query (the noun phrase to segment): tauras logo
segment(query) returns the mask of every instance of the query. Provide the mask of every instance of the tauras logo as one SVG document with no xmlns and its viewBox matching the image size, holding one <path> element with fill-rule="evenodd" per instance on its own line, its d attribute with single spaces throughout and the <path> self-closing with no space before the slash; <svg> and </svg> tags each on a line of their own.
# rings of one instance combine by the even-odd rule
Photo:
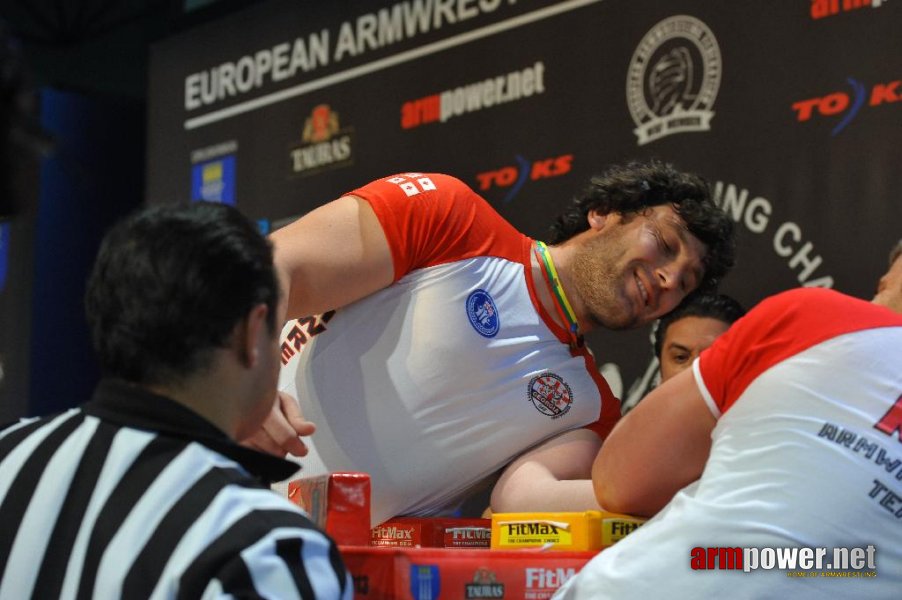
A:
<svg viewBox="0 0 902 600">
<path fill-rule="evenodd" d="M 465 599 L 493 598 L 504 598 L 504 584 L 496 582 L 496 574 L 483 566 L 474 573 L 473 582 L 465 584 Z"/>
<path fill-rule="evenodd" d="M 343 167 L 353 163 L 353 131 L 349 128 L 341 129 L 339 125 L 339 115 L 327 104 L 320 104 L 313 109 L 310 116 L 306 119 L 301 138 L 304 143 L 290 149 L 291 173 L 305 175 L 323 171 L 327 169 Z"/>
<path fill-rule="evenodd" d="M 628 70 L 627 83 L 627 102 L 632 118 L 637 126 L 634 130 L 639 146 L 676 133 L 708 131 L 714 115 L 712 108 L 718 92 L 722 71 L 720 50 L 713 32 L 700 20 L 692 16 L 680 15 L 668 18 L 656 24 L 640 42 L 635 51 Z"/>
</svg>

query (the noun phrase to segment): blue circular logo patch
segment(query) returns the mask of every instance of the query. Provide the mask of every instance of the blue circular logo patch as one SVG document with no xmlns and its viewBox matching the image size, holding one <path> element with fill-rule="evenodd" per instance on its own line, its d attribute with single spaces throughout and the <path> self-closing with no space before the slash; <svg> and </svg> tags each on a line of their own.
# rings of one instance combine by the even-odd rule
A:
<svg viewBox="0 0 902 600">
<path fill-rule="evenodd" d="M 466 303 L 466 311 L 470 322 L 474 329 L 481 335 L 485 337 L 494 337 L 498 332 L 500 328 L 500 320 L 496 306 L 491 296 L 485 290 L 477 289 L 468 296 Z"/>
</svg>

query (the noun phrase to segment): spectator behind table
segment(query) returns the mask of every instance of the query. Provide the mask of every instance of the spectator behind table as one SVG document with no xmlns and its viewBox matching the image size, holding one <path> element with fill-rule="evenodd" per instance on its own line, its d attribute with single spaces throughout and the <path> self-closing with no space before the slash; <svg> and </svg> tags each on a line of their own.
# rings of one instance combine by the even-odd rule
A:
<svg viewBox="0 0 902 600">
<path fill-rule="evenodd" d="M 660 365 L 661 382 L 666 381 L 684 369 L 688 368 L 701 351 L 708 347 L 737 320 L 744 315 L 746 311 L 739 302 L 729 296 L 721 294 L 701 294 L 690 296 L 676 309 L 659 320 L 654 336 L 654 351 Z"/>
<path fill-rule="evenodd" d="M 429 515 L 450 511 L 473 487 L 511 464 L 493 490 L 494 511 L 597 509 L 589 478 L 591 465 L 601 441 L 620 414 L 618 402 L 598 373 L 580 334 L 594 327 L 620 329 L 641 326 L 671 310 L 692 290 L 711 287 L 733 264 L 732 221 L 714 204 L 705 180 L 654 160 L 613 167 L 594 180 L 557 223 L 551 248 L 518 232 L 462 181 L 443 174 L 403 173 L 377 180 L 313 211 L 272 235 L 288 298 L 289 323 L 283 331 L 285 354 L 280 386 L 301 401 L 303 415 L 318 425 L 304 472 L 365 471 L 373 477 L 373 524 L 400 514 Z"/>
<path fill-rule="evenodd" d="M 891 253 L 891 263 L 871 303 L 822 288 L 797 288 L 763 300 L 683 371 L 656 389 L 619 423 L 601 450 L 592 470 L 598 501 L 611 510 L 655 517 L 588 563 L 556 593 L 555 599 L 643 599 L 665 595 L 669 597 L 814 598 L 898 598 L 902 583 L 902 547 L 899 543 L 899 500 L 902 494 L 898 456 L 902 417 L 902 243 Z M 766 551 L 783 552 L 784 566 L 761 569 Z M 730 568 L 738 560 L 752 572 L 744 573 Z M 810 553 L 811 561 L 798 562 L 802 551 Z"/>
<path fill-rule="evenodd" d="M 656 368 L 655 377 L 652 381 L 653 387 L 670 378 L 688 367 L 701 351 L 708 347 L 746 312 L 740 303 L 731 297 L 723 294 L 693 294 L 688 297 L 674 310 L 657 321 L 651 334 L 654 357 L 649 369 Z M 625 401 L 623 408 L 624 415 L 642 399 L 643 395 L 636 395 L 628 405 Z"/>
<path fill-rule="evenodd" d="M 0 592 L 1 598 L 202 598 L 352 598 L 352 585 L 334 544 L 294 505 L 273 493 L 265 484 L 294 474 L 298 465 L 235 443 L 257 428 L 280 398 L 276 391 L 279 363 L 277 315 L 280 297 L 270 244 L 236 208 L 198 202 L 185 207 L 146 208 L 112 229 L 105 237 L 88 283 L 86 309 L 103 377 L 91 401 L 80 408 L 37 419 L 26 419 L 0 432 Z"/>
</svg>

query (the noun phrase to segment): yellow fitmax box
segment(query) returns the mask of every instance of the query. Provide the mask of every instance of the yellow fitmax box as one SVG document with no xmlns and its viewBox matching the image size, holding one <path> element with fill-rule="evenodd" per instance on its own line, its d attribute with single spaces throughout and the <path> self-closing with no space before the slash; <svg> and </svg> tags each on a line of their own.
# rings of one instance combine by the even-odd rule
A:
<svg viewBox="0 0 902 600">
<path fill-rule="evenodd" d="M 611 545 L 641 525 L 647 519 L 606 511 L 587 511 L 583 512 L 554 512 L 498 513 L 492 515 L 491 549 L 543 548 L 572 551 L 600 550 Z"/>
</svg>

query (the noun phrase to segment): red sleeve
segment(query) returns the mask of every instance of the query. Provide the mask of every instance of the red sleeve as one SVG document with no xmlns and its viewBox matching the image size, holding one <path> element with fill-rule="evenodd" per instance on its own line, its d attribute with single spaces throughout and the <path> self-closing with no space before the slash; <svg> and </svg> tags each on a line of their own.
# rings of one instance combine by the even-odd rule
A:
<svg viewBox="0 0 902 600">
<path fill-rule="evenodd" d="M 722 414 L 732 406 L 750 384 L 764 371 L 788 358 L 824 341 L 843 334 L 871 328 L 902 325 L 902 316 L 880 306 L 827 289 L 819 288 L 798 288 L 767 298 L 737 322 L 709 348 L 700 354 L 698 366 L 702 386 Z"/>
<path fill-rule="evenodd" d="M 500 216 L 487 202 L 461 181 L 448 175 L 429 173 L 403 173 L 375 181 L 353 191 L 349 194 L 362 198 L 371 205 L 385 233 L 392 254 L 396 281 L 412 270 L 478 256 L 495 256 L 522 262 L 524 243 L 529 240 Z"/>
</svg>

